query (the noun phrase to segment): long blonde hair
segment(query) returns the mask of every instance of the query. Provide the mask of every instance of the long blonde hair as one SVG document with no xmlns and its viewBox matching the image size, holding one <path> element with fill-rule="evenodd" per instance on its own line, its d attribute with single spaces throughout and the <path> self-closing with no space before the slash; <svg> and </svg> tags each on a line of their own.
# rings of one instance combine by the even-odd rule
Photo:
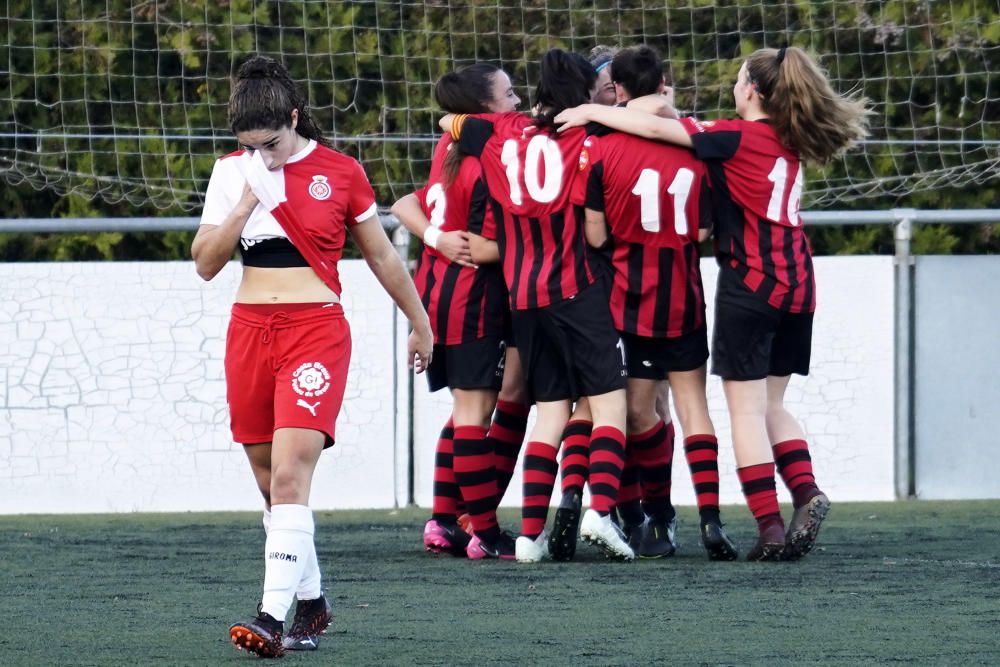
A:
<svg viewBox="0 0 1000 667">
<path fill-rule="evenodd" d="M 868 99 L 855 95 L 840 95 L 833 90 L 825 73 L 805 51 L 795 46 L 780 49 L 768 48 L 757 50 L 746 59 L 747 75 L 761 97 L 762 109 L 770 118 L 777 134 L 785 145 L 799 153 L 802 159 L 809 162 L 824 164 L 841 154 L 868 134 Z"/>
</svg>

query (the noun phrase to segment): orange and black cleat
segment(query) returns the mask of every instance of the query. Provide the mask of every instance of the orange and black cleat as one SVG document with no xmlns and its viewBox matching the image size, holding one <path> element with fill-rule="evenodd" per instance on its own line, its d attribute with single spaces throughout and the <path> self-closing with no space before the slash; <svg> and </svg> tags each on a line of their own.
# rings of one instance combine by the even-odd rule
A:
<svg viewBox="0 0 1000 667">
<path fill-rule="evenodd" d="M 260 657 L 269 658 L 275 658 L 283 656 L 285 652 L 282 641 L 283 623 L 258 608 L 258 616 L 251 621 L 233 624 L 229 629 L 231 640 L 238 650 L 244 649 Z"/>
</svg>

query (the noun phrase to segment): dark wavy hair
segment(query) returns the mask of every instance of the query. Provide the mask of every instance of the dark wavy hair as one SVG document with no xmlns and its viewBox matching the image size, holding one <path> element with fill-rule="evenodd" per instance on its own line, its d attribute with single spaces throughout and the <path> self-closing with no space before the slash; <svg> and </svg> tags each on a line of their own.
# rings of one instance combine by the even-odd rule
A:
<svg viewBox="0 0 1000 667">
<path fill-rule="evenodd" d="M 446 112 L 458 114 L 469 114 L 488 113 L 490 109 L 489 104 L 493 98 L 494 77 L 501 71 L 499 67 L 486 63 L 476 63 L 444 75 L 435 83 L 434 96 L 439 106 Z M 458 175 L 462 163 L 466 155 L 456 150 L 450 150 L 447 155 L 443 164 L 443 170 L 446 184 L 451 184 Z"/>
<path fill-rule="evenodd" d="M 301 88 L 294 82 L 286 69 L 277 61 L 266 56 L 255 55 L 240 66 L 233 84 L 228 107 L 228 120 L 233 133 L 264 129 L 276 130 L 291 126 L 291 112 L 298 109 L 297 133 L 306 138 L 314 140 L 327 147 L 333 146 L 322 134 L 310 116 L 306 97 Z"/>
<path fill-rule="evenodd" d="M 566 109 L 590 102 L 590 95 L 597 79 L 597 75 L 590 63 L 582 56 L 555 48 L 546 52 L 542 57 L 540 63 L 541 69 L 539 82 L 535 94 L 535 102 L 540 109 L 535 119 L 535 124 L 542 128 L 554 128 L 554 117 Z"/>
<path fill-rule="evenodd" d="M 663 80 L 663 65 L 658 53 L 651 47 L 643 45 L 637 47 L 629 48 L 619 51 L 614 57 L 611 64 L 611 77 L 614 82 L 621 85 L 632 99 L 656 93 Z"/>
</svg>

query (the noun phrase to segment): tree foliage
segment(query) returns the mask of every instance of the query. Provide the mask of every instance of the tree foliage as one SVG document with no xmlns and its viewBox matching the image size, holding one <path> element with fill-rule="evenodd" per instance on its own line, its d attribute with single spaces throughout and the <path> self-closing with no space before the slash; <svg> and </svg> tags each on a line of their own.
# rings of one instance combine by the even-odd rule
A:
<svg viewBox="0 0 1000 667">
<path fill-rule="evenodd" d="M 313 0 L 167 0 L 80 2 L 61 0 L 9 0 L 6 4 L 6 39 L 0 46 L 0 100 L 0 171 L 7 185 L 0 194 L 6 217 L 59 217 L 196 215 L 215 156 L 235 148 L 225 119 L 230 77 L 248 53 L 261 52 L 279 57 L 307 90 L 318 124 L 336 138 L 340 149 L 361 158 L 385 206 L 426 178 L 432 143 L 413 139 L 436 134 L 432 81 L 456 66 L 480 60 L 497 62 L 510 72 L 522 98 L 530 101 L 538 77 L 537 58 L 551 46 L 585 52 L 598 43 L 623 46 L 645 41 L 660 50 L 680 107 L 707 117 L 732 114 L 731 86 L 742 57 L 762 46 L 798 45 L 817 55 L 841 90 L 852 89 L 873 101 L 873 143 L 823 170 L 810 169 L 805 206 L 841 210 L 900 207 L 929 208 L 1000 208 L 996 171 L 1000 166 L 1000 104 L 994 72 L 1000 72 L 1000 7 L 996 1 L 753 0 L 658 2 L 635 0 L 550 0 L 540 3 L 471 0 L 467 2 L 363 0 L 332 2 Z M 190 234 L 172 234 L 0 235 L 0 260 L 185 258 Z M 917 227 L 914 247 L 927 252 L 998 252 L 1000 226 Z M 817 227 L 811 233 L 817 253 L 891 252 L 892 232 L 889 228 Z"/>
</svg>

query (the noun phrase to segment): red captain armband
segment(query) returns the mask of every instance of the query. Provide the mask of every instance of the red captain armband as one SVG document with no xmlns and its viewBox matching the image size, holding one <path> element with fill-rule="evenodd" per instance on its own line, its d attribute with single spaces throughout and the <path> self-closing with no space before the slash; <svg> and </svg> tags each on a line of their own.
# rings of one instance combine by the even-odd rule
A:
<svg viewBox="0 0 1000 667">
<path fill-rule="evenodd" d="M 468 114 L 456 114 L 451 125 L 451 136 L 454 141 L 458 141 L 460 137 L 462 127 L 468 116 Z"/>
</svg>

